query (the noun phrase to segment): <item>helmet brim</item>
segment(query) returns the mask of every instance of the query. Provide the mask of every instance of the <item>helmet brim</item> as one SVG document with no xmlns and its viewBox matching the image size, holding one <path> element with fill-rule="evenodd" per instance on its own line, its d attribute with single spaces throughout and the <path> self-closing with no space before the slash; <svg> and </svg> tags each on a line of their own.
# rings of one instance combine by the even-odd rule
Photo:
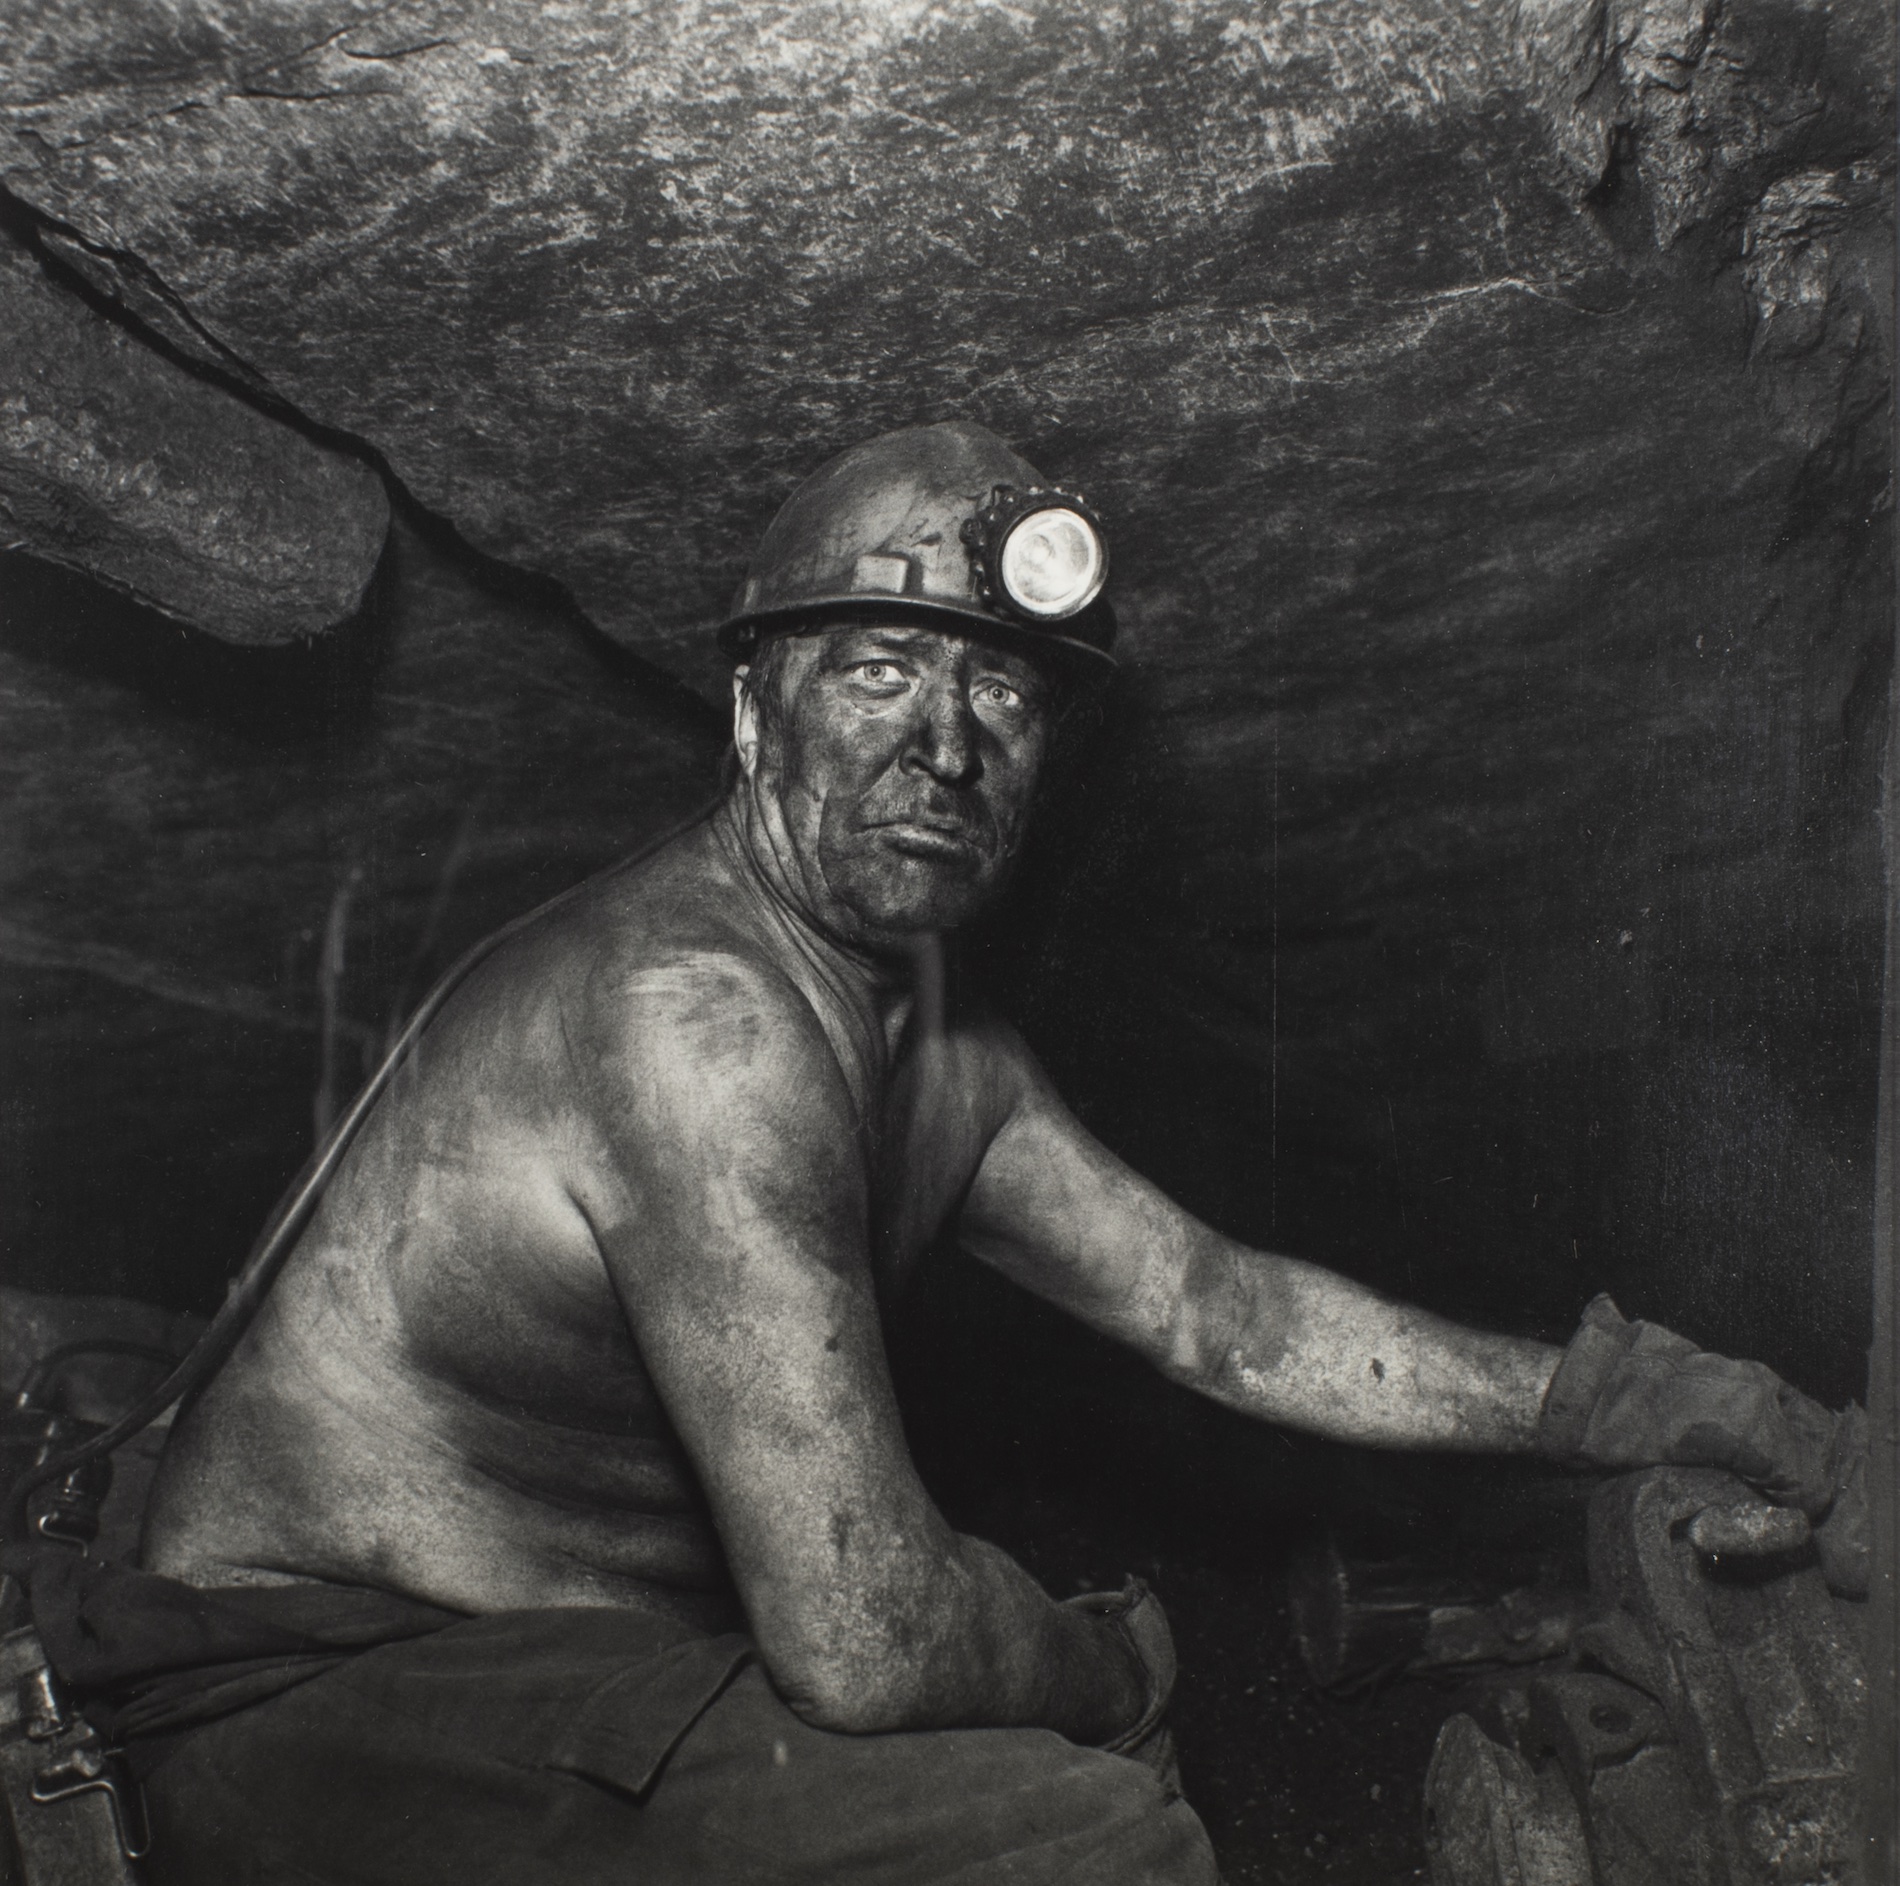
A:
<svg viewBox="0 0 1900 1886">
<path fill-rule="evenodd" d="M 728 619 L 716 632 L 719 648 L 737 663 L 747 660 L 762 641 L 776 635 L 819 632 L 830 626 L 878 620 L 914 621 L 950 630 L 1029 656 L 1054 661 L 1065 673 L 1098 681 L 1108 679 L 1120 666 L 1105 646 L 1062 631 L 1013 621 L 975 606 L 896 595 L 884 597 L 856 593 L 800 600 L 797 605 L 746 613 Z M 1099 597 L 1070 621 L 1110 642 L 1116 629 L 1110 603 Z"/>
</svg>

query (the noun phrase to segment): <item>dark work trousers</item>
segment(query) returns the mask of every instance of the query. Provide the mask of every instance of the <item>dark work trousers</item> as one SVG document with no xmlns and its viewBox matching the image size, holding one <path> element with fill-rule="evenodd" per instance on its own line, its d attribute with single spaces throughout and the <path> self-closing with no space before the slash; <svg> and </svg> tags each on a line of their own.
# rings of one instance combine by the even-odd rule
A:
<svg viewBox="0 0 1900 1886">
<path fill-rule="evenodd" d="M 178 1734 L 146 1738 L 138 1751 L 154 1838 L 149 1873 L 155 1886 L 760 1886 L 1002 1886 L 1215 1886 L 1215 1863 L 1198 1817 L 1140 1764 L 1028 1728 L 846 1736 L 808 1727 L 776 1697 L 746 1637 L 698 1635 L 677 1624 L 628 1611 L 567 1609 L 494 1614 L 361 1651 L 290 1689 Z"/>
</svg>

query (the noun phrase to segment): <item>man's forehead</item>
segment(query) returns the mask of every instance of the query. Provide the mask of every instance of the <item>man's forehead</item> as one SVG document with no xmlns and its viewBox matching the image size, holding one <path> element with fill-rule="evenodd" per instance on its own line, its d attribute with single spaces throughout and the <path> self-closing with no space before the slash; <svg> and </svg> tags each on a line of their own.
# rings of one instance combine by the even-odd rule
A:
<svg viewBox="0 0 1900 1886">
<path fill-rule="evenodd" d="M 866 651 L 930 655 L 953 660 L 969 656 L 1002 669 L 1034 674 L 1038 671 L 1032 657 L 997 645 L 983 636 L 966 634 L 952 628 L 914 622 L 873 620 L 865 622 L 847 622 L 827 627 L 817 638 L 832 656 L 856 656 Z"/>
</svg>

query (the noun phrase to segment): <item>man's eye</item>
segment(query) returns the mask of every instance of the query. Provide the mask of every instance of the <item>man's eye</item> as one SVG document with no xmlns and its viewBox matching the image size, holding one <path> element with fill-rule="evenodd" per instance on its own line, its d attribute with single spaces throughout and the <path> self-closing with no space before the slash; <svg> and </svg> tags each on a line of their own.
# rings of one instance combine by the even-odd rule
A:
<svg viewBox="0 0 1900 1886">
<path fill-rule="evenodd" d="M 902 677 L 894 665 L 886 661 L 867 661 L 855 664 L 853 672 L 861 680 L 874 687 L 883 687 L 899 683 Z"/>
<path fill-rule="evenodd" d="M 1017 690 L 1002 681 L 993 680 L 980 684 L 977 693 L 978 700 L 990 706 L 1011 707 L 1021 705 L 1023 698 Z"/>
</svg>

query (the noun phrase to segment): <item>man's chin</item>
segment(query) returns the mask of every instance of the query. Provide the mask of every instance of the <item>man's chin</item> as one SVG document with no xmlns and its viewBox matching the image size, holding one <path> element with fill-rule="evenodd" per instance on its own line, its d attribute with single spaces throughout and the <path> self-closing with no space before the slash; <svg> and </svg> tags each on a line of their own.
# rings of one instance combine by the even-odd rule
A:
<svg viewBox="0 0 1900 1886">
<path fill-rule="evenodd" d="M 960 928 L 978 916 L 996 896 L 998 875 L 988 858 L 969 846 L 917 847 L 885 839 L 872 855 L 854 859 L 847 870 L 828 874 L 834 894 L 858 917 L 868 938 L 893 938 Z"/>
</svg>

